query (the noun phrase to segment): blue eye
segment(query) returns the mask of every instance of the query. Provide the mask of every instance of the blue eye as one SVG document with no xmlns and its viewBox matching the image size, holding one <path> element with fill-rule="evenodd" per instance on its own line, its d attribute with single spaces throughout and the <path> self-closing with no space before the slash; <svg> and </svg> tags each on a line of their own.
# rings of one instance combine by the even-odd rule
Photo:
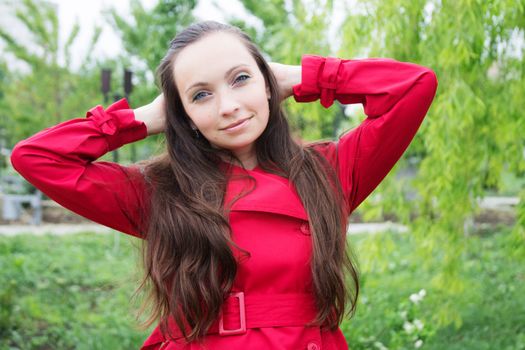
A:
<svg viewBox="0 0 525 350">
<path fill-rule="evenodd" d="M 207 92 L 201 91 L 199 92 L 193 96 L 192 101 L 197 101 L 207 96 Z"/>
<path fill-rule="evenodd" d="M 236 77 L 234 83 L 243 82 L 249 79 L 250 77 L 249 75 L 245 74 L 240 74 L 240 75 Z"/>
</svg>

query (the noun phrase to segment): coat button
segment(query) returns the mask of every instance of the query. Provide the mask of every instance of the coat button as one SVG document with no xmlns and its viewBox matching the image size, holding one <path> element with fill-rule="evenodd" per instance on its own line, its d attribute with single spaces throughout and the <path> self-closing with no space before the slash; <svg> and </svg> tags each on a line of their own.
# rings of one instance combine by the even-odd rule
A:
<svg viewBox="0 0 525 350">
<path fill-rule="evenodd" d="M 301 224 L 300 229 L 303 234 L 308 235 L 310 234 L 310 230 L 308 222 L 306 222 Z"/>
<path fill-rule="evenodd" d="M 320 346 L 313 342 L 309 342 L 307 346 L 307 350 L 320 350 Z"/>
</svg>

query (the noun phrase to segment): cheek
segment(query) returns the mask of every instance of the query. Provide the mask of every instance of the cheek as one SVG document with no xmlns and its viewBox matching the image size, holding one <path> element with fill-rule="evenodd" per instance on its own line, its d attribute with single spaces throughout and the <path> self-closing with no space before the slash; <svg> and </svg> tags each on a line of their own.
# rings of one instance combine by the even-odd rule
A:
<svg viewBox="0 0 525 350">
<path fill-rule="evenodd" d="M 195 125 L 199 130 L 204 131 L 214 126 L 214 119 L 209 111 L 203 108 L 193 108 L 195 109 L 190 109 L 187 113 L 190 118 Z"/>
<path fill-rule="evenodd" d="M 269 102 L 264 85 L 260 85 L 262 86 L 257 86 L 257 88 L 252 90 L 248 92 L 247 97 L 254 109 L 256 109 L 260 115 L 265 117 L 267 120 L 269 113 Z"/>
</svg>

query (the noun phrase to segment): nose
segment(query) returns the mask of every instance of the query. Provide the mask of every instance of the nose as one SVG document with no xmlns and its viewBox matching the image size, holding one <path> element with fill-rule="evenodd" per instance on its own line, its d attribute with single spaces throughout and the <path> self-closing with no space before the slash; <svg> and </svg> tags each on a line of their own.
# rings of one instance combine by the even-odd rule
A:
<svg viewBox="0 0 525 350">
<path fill-rule="evenodd" d="M 219 112 L 221 116 L 229 116 L 234 114 L 239 110 L 240 106 L 239 102 L 231 91 L 225 91 L 221 92 L 218 99 L 219 107 Z"/>
</svg>

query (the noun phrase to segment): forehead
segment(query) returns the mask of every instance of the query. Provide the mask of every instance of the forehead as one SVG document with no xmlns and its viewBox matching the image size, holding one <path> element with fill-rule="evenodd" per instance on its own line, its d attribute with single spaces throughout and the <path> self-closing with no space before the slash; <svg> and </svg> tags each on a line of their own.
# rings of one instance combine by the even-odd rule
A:
<svg viewBox="0 0 525 350">
<path fill-rule="evenodd" d="M 240 38 L 233 34 L 221 32 L 208 34 L 201 39 L 189 45 L 180 51 L 176 58 L 173 66 L 175 81 L 178 87 L 189 86 L 192 82 L 201 81 L 206 82 L 223 78 L 226 71 L 234 66 L 241 64 L 256 66 L 256 62 Z"/>
</svg>

